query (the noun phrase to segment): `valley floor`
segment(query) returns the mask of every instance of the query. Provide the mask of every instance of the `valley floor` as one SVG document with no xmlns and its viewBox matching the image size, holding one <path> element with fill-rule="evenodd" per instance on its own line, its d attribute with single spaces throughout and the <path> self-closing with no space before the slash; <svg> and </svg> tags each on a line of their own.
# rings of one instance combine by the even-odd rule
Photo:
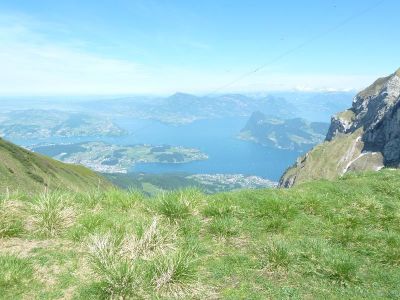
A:
<svg viewBox="0 0 400 300">
<path fill-rule="evenodd" d="M 303 184 L 291 189 L 257 190 L 205 195 L 193 189 L 167 193 L 151 198 L 144 197 L 140 193 L 115 190 L 82 193 L 54 192 L 31 197 L 23 194 L 2 195 L 0 214 L 0 299 L 265 299 L 400 299 L 400 171 L 384 170 L 376 173 L 350 174 L 335 182 L 319 181 Z"/>
</svg>

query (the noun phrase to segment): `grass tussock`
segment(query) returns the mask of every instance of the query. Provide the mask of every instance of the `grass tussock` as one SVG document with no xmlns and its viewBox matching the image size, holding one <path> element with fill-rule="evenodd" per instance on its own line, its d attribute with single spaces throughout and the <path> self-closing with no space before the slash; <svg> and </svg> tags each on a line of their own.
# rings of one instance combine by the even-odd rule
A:
<svg viewBox="0 0 400 300">
<path fill-rule="evenodd" d="M 163 215 L 167 218 L 172 222 L 177 222 L 180 220 L 188 218 L 190 215 L 190 203 L 188 202 L 186 197 L 183 197 L 183 194 L 179 192 L 167 192 L 161 194 L 157 202 L 157 211 Z"/>
<path fill-rule="evenodd" d="M 134 297 L 141 297 L 143 285 L 141 274 L 138 264 L 131 260 L 123 256 L 121 241 L 119 241 L 109 233 L 105 235 L 96 235 L 92 237 L 89 242 L 89 255 L 91 266 L 96 275 L 101 281 L 103 288 L 103 292 L 109 297 L 114 299 Z"/>
<path fill-rule="evenodd" d="M 197 274 L 196 263 L 192 256 L 186 252 L 179 252 L 170 256 L 164 256 L 154 262 L 154 267 L 153 284 L 158 294 L 165 297 L 182 299 L 186 296 L 191 295 L 198 292 L 195 284 L 197 280 L 196 275 Z"/>
<path fill-rule="evenodd" d="M 291 251 L 285 243 L 281 241 L 274 241 L 261 249 L 261 260 L 262 266 L 271 269 L 277 269 L 281 268 L 286 269 L 288 268 L 293 259 Z"/>
<path fill-rule="evenodd" d="M 152 294 L 158 296 L 166 294 L 183 296 L 187 295 L 193 290 L 189 286 L 193 279 L 192 275 L 196 272 L 187 256 L 178 253 L 175 245 L 176 235 L 172 226 L 168 232 L 161 227 L 159 218 L 155 217 L 149 226 L 147 226 L 139 237 L 128 233 L 123 239 L 118 239 L 110 233 L 102 235 L 95 235 L 90 238 L 88 244 L 90 262 L 93 270 L 96 275 L 101 281 L 101 285 L 106 296 L 113 298 L 120 298 L 124 299 L 134 297 L 143 298 L 147 295 Z"/>
<path fill-rule="evenodd" d="M 123 242 L 123 250 L 131 259 L 140 258 L 147 260 L 152 258 L 158 255 L 163 255 L 175 249 L 174 242 L 176 239 L 176 232 L 174 227 L 168 227 L 168 232 L 166 228 L 161 226 L 159 218 L 154 217 L 151 223 L 148 227 L 144 229 L 140 236 L 131 235 L 125 238 Z"/>
<path fill-rule="evenodd" d="M 102 200 L 108 207 L 119 208 L 126 211 L 133 208 L 138 201 L 142 200 L 144 196 L 143 195 L 140 191 L 133 190 L 129 190 L 128 192 L 115 188 L 111 189 L 107 192 L 108 193 L 103 194 L 103 198 Z"/>
<path fill-rule="evenodd" d="M 239 234 L 238 224 L 236 220 L 234 218 L 230 217 L 217 217 L 212 219 L 209 225 L 209 232 L 214 235 L 218 237 L 231 237 L 235 236 Z"/>
<path fill-rule="evenodd" d="M 66 228 L 72 225 L 75 217 L 75 213 L 73 209 L 67 201 L 66 197 L 69 194 L 64 194 L 60 192 L 52 193 L 47 193 L 47 192 L 39 195 L 31 205 L 32 217 L 33 225 L 36 231 L 40 234 L 47 237 L 53 237 L 58 235 Z"/>
<path fill-rule="evenodd" d="M 335 182 L 319 181 L 304 184 L 290 190 L 261 190 L 243 191 L 205 196 L 194 189 L 165 193 L 151 199 L 135 193 L 115 190 L 78 193 L 51 192 L 35 196 L 23 196 L 15 200 L 11 196 L 2 198 L 0 214 L 0 291 L 0 299 L 30 298 L 57 299 L 63 298 L 82 299 L 400 299 L 400 171 L 385 170 L 375 173 L 350 174 Z M 40 277 L 44 275 L 36 270 L 49 270 L 44 281 Z"/>
</svg>

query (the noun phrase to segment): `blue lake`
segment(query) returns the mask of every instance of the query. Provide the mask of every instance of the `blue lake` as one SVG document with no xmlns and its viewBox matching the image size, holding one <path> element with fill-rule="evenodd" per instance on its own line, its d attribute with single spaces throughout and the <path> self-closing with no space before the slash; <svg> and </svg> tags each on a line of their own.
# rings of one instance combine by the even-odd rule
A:
<svg viewBox="0 0 400 300">
<path fill-rule="evenodd" d="M 245 125 L 247 118 L 226 118 L 213 120 L 200 120 L 187 125 L 177 126 L 168 125 L 152 120 L 141 120 L 119 119 L 114 120 L 119 126 L 127 131 L 127 135 L 119 137 L 55 138 L 43 140 L 12 140 L 16 143 L 27 146 L 40 143 L 72 143 L 90 141 L 102 141 L 121 145 L 144 144 L 163 145 L 161 144 L 177 145 L 196 148 L 207 154 L 210 159 L 184 164 L 164 164 L 156 163 L 135 165 L 130 171 L 152 173 L 176 172 L 199 173 L 239 173 L 249 175 L 255 175 L 277 181 L 286 168 L 292 164 L 300 154 L 299 152 L 266 148 L 250 142 L 240 140 L 235 137 Z"/>
</svg>

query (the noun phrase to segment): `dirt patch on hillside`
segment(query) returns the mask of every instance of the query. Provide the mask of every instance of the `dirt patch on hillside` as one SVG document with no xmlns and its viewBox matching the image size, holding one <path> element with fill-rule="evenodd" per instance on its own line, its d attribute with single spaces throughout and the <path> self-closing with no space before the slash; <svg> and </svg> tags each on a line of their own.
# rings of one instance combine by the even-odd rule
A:
<svg viewBox="0 0 400 300">
<path fill-rule="evenodd" d="M 35 249 L 48 249 L 46 250 L 58 249 L 69 250 L 76 249 L 72 242 L 64 240 L 57 239 L 37 240 L 30 240 L 18 238 L 4 238 L 0 240 L 0 254 L 11 254 L 16 255 L 20 257 L 29 257 Z"/>
</svg>

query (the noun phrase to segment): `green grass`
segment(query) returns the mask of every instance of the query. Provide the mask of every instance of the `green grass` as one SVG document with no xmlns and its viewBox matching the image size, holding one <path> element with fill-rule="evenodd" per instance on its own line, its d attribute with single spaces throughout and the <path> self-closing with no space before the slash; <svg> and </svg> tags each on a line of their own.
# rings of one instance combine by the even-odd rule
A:
<svg viewBox="0 0 400 300">
<path fill-rule="evenodd" d="M 32 263 L 30 259 L 23 258 L 19 258 L 13 255 L 0 255 L 0 291 L 2 291 L 0 297 L 6 299 L 19 298 L 23 293 L 28 291 L 30 286 L 34 281 L 34 272 Z"/>
<path fill-rule="evenodd" d="M 63 163 L 24 149 L 6 141 L 0 138 L 0 155 L 2 162 L 0 166 L 0 193 L 15 193 L 22 192 L 26 194 L 34 194 L 42 192 L 48 189 L 59 189 L 75 191 L 86 191 L 89 189 L 99 189 L 110 188 L 111 184 L 101 176 L 90 170 L 82 166 L 67 164 Z"/>
<path fill-rule="evenodd" d="M 23 213 L 16 203 L 16 202 L 9 200 L 8 196 L 7 199 L 0 200 L 0 238 L 9 237 L 16 237 L 22 235 L 25 230 L 23 220 Z"/>
<path fill-rule="evenodd" d="M 234 218 L 230 217 L 216 217 L 211 220 L 209 227 L 209 232 L 214 235 L 216 236 L 223 237 L 229 237 L 237 235 L 239 231 L 237 223 Z"/>
<path fill-rule="evenodd" d="M 363 146 L 361 142 L 356 142 L 358 138 L 363 134 L 362 129 L 358 129 L 358 130 L 350 134 L 336 136 L 332 141 L 326 141 L 323 143 L 318 145 L 308 152 L 307 155 L 300 158 L 295 165 L 287 170 L 282 177 L 283 181 L 287 181 L 291 178 L 295 178 L 295 184 L 303 183 L 308 181 L 317 180 L 322 178 L 330 180 L 336 179 L 342 175 L 349 163 L 357 158 L 361 154 Z"/>
<path fill-rule="evenodd" d="M 53 193 L 42 193 L 35 199 L 31 206 L 31 213 L 34 227 L 37 232 L 47 237 L 53 237 L 58 235 L 67 227 L 72 223 L 75 214 L 72 206 L 67 204 L 66 197 L 69 195 L 59 192 Z"/>
<path fill-rule="evenodd" d="M 372 84 L 358 94 L 358 96 L 365 98 L 368 97 L 377 95 L 380 92 L 392 75 L 388 75 L 390 76 L 379 78 Z M 397 71 L 393 74 L 397 74 L 398 71 Z"/>
<path fill-rule="evenodd" d="M 157 294 L 169 298 L 185 298 L 197 292 L 195 284 L 197 284 L 196 280 L 197 270 L 195 261 L 188 252 L 179 252 L 170 256 L 164 256 L 154 262 L 152 272 L 152 284 Z"/>
<path fill-rule="evenodd" d="M 346 120 L 344 121 L 350 122 L 354 121 L 355 115 L 355 114 L 352 110 L 348 109 L 349 110 L 346 110 L 337 114 L 337 118 L 341 119 L 342 120 Z"/>
<path fill-rule="evenodd" d="M 185 190 L 166 192 L 161 193 L 157 198 L 156 205 L 158 212 L 167 218 L 172 222 L 177 222 L 184 219 L 188 218 L 191 214 L 191 210 L 203 196 L 198 190 L 194 189 L 187 189 Z"/>
<path fill-rule="evenodd" d="M 134 191 L 126 192 L 116 190 L 81 193 L 65 193 L 57 192 L 35 196 L 24 195 L 0 197 L 7 217 L 1 215 L 0 226 L 14 229 L 4 232 L 0 239 L 0 299 L 28 298 L 53 299 L 65 298 L 80 299 L 327 299 L 400 299 L 400 171 L 383 170 L 375 173 L 353 173 L 333 182 L 327 181 L 309 182 L 287 190 L 256 190 L 210 195 L 204 195 L 196 190 L 184 190 L 148 198 Z M 73 209 L 73 218 L 64 219 L 66 209 Z"/>
</svg>

